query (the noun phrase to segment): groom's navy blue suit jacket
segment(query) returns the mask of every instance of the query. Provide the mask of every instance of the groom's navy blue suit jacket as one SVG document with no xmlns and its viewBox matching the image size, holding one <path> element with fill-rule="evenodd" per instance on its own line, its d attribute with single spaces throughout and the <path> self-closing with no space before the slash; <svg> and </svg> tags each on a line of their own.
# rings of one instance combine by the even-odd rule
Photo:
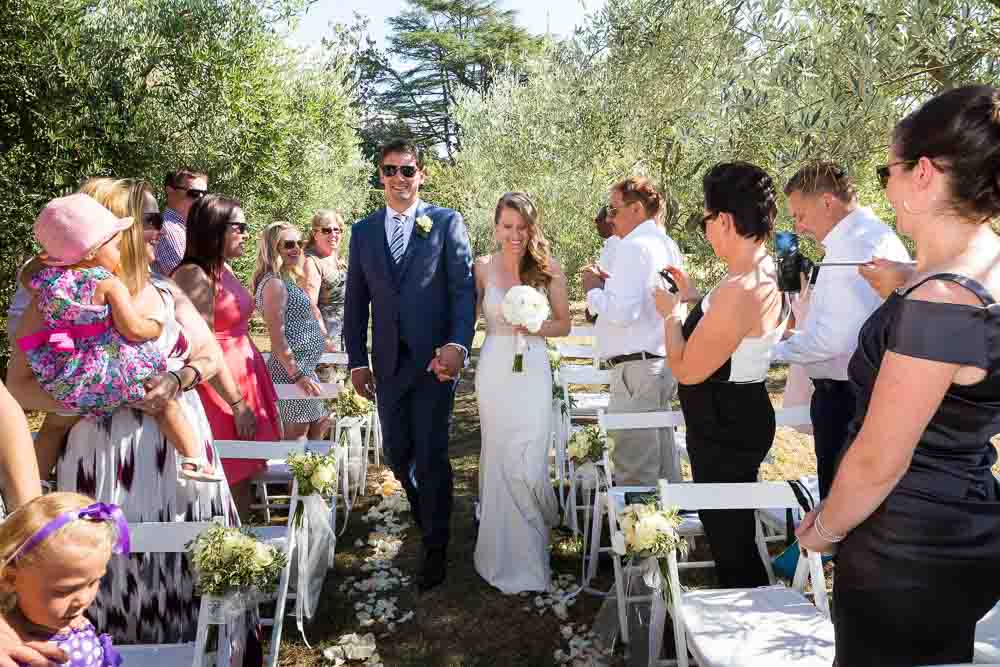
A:
<svg viewBox="0 0 1000 667">
<path fill-rule="evenodd" d="M 420 202 L 415 217 L 428 216 L 434 224 L 425 238 L 415 223 L 403 258 L 397 266 L 391 258 L 386 237 L 384 207 L 352 226 L 345 299 L 344 332 L 350 368 L 368 366 L 367 342 L 369 313 L 372 317 L 372 366 L 379 392 L 393 390 L 393 378 L 425 370 L 438 347 L 455 342 L 470 351 L 475 323 L 475 287 L 471 269 L 473 260 L 467 232 L 461 216 L 455 211 Z M 405 368 L 400 366 L 402 345 L 406 347 Z"/>
</svg>

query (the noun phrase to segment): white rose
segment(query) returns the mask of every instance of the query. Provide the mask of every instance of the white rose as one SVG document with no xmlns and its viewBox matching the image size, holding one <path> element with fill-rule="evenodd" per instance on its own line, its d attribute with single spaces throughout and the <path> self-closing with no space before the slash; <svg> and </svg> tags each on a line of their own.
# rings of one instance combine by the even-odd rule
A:
<svg viewBox="0 0 1000 667">
<path fill-rule="evenodd" d="M 310 482 L 315 489 L 324 489 L 333 483 L 336 478 L 336 470 L 335 466 L 329 463 L 325 463 L 317 466 L 310 478 Z"/>
<path fill-rule="evenodd" d="M 257 568 L 263 568 L 271 564 L 274 559 L 274 554 L 272 549 L 267 545 L 261 542 L 256 542 L 254 547 L 253 562 Z"/>
<path fill-rule="evenodd" d="M 222 542 L 221 549 L 222 557 L 227 558 L 232 557 L 235 551 L 239 550 L 245 539 L 245 536 L 235 531 L 231 531 L 226 534 Z"/>
</svg>

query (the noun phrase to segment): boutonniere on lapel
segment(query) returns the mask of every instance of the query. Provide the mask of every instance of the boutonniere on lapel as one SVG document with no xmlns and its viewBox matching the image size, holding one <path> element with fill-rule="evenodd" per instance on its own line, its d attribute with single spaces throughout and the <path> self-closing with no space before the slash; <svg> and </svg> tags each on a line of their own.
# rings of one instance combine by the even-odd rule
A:
<svg viewBox="0 0 1000 667">
<path fill-rule="evenodd" d="M 426 215 L 421 215 L 415 219 L 415 229 L 420 237 L 426 239 L 428 237 L 433 225 L 432 219 Z"/>
</svg>

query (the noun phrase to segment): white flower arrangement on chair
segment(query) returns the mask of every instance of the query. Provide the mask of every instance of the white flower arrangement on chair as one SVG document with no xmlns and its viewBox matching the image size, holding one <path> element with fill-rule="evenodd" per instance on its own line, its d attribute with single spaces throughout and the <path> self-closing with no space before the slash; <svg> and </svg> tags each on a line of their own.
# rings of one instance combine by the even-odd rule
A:
<svg viewBox="0 0 1000 667">
<path fill-rule="evenodd" d="M 570 437 L 566 450 L 568 457 L 577 465 L 588 463 L 598 463 L 603 461 L 606 450 L 611 464 L 610 457 L 614 450 L 614 441 L 601 432 L 600 428 L 595 425 L 589 425 L 578 431 Z"/>
<path fill-rule="evenodd" d="M 612 549 L 619 556 L 641 559 L 640 568 L 645 582 L 651 589 L 659 591 L 665 600 L 669 597 L 669 587 L 667 586 L 666 557 L 672 550 L 680 550 L 683 554 L 687 548 L 687 542 L 677 534 L 677 527 L 681 524 L 681 519 L 676 509 L 665 510 L 658 507 L 656 502 L 626 505 L 618 520 L 620 531 L 611 536 Z"/>
<path fill-rule="evenodd" d="M 220 597 L 238 594 L 252 596 L 257 593 L 266 594 L 274 592 L 286 562 L 286 555 L 275 546 L 262 542 L 248 531 L 219 525 L 205 530 L 188 544 L 187 548 L 196 577 L 196 584 L 199 594 Z"/>
</svg>

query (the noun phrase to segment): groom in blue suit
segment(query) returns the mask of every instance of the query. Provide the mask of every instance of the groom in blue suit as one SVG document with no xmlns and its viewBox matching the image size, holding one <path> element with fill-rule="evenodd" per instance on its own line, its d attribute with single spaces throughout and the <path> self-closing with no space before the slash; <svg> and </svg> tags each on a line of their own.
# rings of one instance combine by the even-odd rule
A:
<svg viewBox="0 0 1000 667">
<path fill-rule="evenodd" d="M 448 435 L 456 383 L 471 346 L 475 321 L 475 289 L 471 268 L 473 259 L 465 226 L 458 212 L 421 202 L 418 190 L 424 178 L 421 150 L 407 141 L 395 141 L 380 148 L 379 169 L 387 205 L 351 227 L 344 319 L 344 335 L 353 387 L 370 400 L 376 393 L 386 461 L 406 491 L 417 524 L 423 532 L 424 558 L 417 582 L 420 590 L 428 590 L 445 580 L 453 489 L 452 471 L 448 454 Z M 369 364 L 367 348 L 369 313 L 372 318 L 372 358 Z"/>
</svg>

